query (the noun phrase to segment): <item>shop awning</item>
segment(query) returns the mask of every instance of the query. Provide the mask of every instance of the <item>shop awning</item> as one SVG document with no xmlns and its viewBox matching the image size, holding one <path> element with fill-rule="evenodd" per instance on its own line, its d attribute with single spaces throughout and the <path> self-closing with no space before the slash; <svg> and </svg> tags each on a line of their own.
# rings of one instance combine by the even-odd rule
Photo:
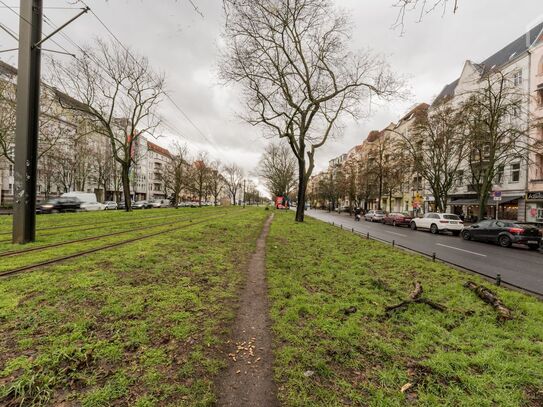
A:
<svg viewBox="0 0 543 407">
<path fill-rule="evenodd" d="M 502 196 L 501 201 L 494 201 L 493 197 L 489 197 L 487 201 L 487 205 L 491 206 L 490 205 L 494 206 L 498 203 L 500 205 L 514 201 L 523 198 L 523 196 Z M 479 203 L 478 199 L 474 199 L 472 198 L 468 199 L 464 199 L 460 198 L 461 199 L 453 200 L 448 202 L 449 205 L 456 205 L 460 206 L 469 205 L 478 205 Z"/>
</svg>

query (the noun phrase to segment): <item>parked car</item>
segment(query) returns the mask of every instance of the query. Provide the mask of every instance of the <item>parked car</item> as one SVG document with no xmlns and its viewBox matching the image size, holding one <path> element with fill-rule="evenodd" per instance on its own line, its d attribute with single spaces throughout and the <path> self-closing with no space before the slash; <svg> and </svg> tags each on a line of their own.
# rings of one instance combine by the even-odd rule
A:
<svg viewBox="0 0 543 407">
<path fill-rule="evenodd" d="M 80 204 L 80 209 L 86 211 L 96 211 L 105 210 L 105 205 L 101 203 L 97 202 L 84 202 Z"/>
<path fill-rule="evenodd" d="M 394 226 L 405 226 L 409 227 L 411 222 L 413 218 L 408 213 L 400 212 L 392 212 L 384 216 L 382 223 L 387 224 Z"/>
<path fill-rule="evenodd" d="M 117 202 L 113 201 L 106 201 L 104 202 L 105 208 L 103 209 L 108 210 L 113 210 L 118 209 L 118 205 Z"/>
<path fill-rule="evenodd" d="M 532 250 L 536 250 L 541 246 L 542 236 L 542 232 L 536 227 L 532 225 L 519 223 L 514 221 L 500 220 L 485 220 L 466 227 L 462 232 L 462 237 L 466 240 L 475 240 L 496 243 L 503 247 L 509 247 L 515 243 L 526 245 Z"/>
<path fill-rule="evenodd" d="M 118 210 L 124 210 L 126 209 L 126 205 L 124 200 L 122 200 L 118 202 L 117 207 Z"/>
<path fill-rule="evenodd" d="M 364 216 L 365 221 L 378 222 L 382 222 L 385 216 L 385 212 L 381 210 L 369 210 Z"/>
<path fill-rule="evenodd" d="M 423 217 L 417 218 L 413 218 L 410 223 L 411 230 L 423 229 L 428 230 L 433 234 L 437 234 L 441 232 L 450 232 L 455 236 L 459 236 L 463 228 L 463 223 L 458 215 L 447 213 L 438 213 L 433 212 L 425 214 Z"/>
<path fill-rule="evenodd" d="M 162 202 L 159 200 L 152 200 L 154 201 L 150 201 L 149 204 L 154 208 L 161 208 L 162 206 Z"/>
<path fill-rule="evenodd" d="M 74 212 L 80 210 L 81 202 L 78 198 L 65 197 L 56 198 L 50 199 L 44 203 L 38 206 L 38 211 L 41 213 L 51 213 L 70 212 Z"/>
<path fill-rule="evenodd" d="M 150 202 L 143 200 L 141 201 L 137 201 L 132 204 L 132 208 L 135 209 L 148 209 L 153 208 L 153 206 Z"/>
</svg>

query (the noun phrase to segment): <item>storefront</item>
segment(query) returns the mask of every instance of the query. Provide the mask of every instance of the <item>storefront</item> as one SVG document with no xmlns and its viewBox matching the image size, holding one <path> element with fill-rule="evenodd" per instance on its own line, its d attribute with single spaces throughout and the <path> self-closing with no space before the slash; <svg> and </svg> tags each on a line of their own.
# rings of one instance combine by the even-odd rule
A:
<svg viewBox="0 0 543 407">
<path fill-rule="evenodd" d="M 528 192 L 526 195 L 526 221 L 532 223 L 538 223 L 543 224 L 543 191 L 538 191 L 534 192 Z"/>
<path fill-rule="evenodd" d="M 501 201 L 495 201 L 492 196 L 488 198 L 485 209 L 486 217 L 496 219 L 494 218 L 513 220 L 519 220 L 519 202 L 524 197 L 520 196 L 502 196 Z M 449 201 L 450 212 L 458 215 L 462 215 L 467 221 L 473 222 L 478 221 L 479 209 L 479 200 L 473 197 L 467 198 L 460 198 Z M 498 215 L 495 214 L 498 209 Z"/>
</svg>

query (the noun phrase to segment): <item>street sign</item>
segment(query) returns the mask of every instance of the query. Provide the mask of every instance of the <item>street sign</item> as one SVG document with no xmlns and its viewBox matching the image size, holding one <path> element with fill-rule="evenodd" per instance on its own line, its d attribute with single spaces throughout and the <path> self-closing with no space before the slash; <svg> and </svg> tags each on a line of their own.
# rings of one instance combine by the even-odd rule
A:
<svg viewBox="0 0 543 407">
<path fill-rule="evenodd" d="M 494 201 L 501 201 L 502 199 L 502 197 L 500 196 L 494 196 Z"/>
<path fill-rule="evenodd" d="M 494 201 L 501 201 L 502 197 L 502 192 L 500 191 L 494 191 L 493 193 L 493 197 Z"/>
</svg>

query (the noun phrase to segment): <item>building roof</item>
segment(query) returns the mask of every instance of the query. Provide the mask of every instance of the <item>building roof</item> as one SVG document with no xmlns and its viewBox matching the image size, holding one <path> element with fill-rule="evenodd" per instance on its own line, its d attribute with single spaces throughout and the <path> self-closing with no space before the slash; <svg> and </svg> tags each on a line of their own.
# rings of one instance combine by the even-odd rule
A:
<svg viewBox="0 0 543 407">
<path fill-rule="evenodd" d="M 543 34 L 543 22 L 535 26 L 529 31 L 516 39 L 480 63 L 478 64 L 474 64 L 474 66 L 481 69 L 481 73 L 484 74 L 500 68 L 505 65 L 510 61 L 517 58 L 526 52 Z M 441 103 L 454 96 L 454 92 L 459 82 L 459 78 L 453 82 L 445 86 L 432 104 L 435 105 Z"/>
<path fill-rule="evenodd" d="M 10 76 L 16 76 L 17 74 L 17 69 L 11 65 L 6 63 L 5 62 L 0 60 L 0 73 L 2 73 L 6 74 Z"/>
<path fill-rule="evenodd" d="M 165 156 L 170 157 L 171 157 L 171 154 L 168 149 L 162 147 L 158 145 L 147 140 L 147 146 L 149 150 L 153 151 Z"/>
</svg>

